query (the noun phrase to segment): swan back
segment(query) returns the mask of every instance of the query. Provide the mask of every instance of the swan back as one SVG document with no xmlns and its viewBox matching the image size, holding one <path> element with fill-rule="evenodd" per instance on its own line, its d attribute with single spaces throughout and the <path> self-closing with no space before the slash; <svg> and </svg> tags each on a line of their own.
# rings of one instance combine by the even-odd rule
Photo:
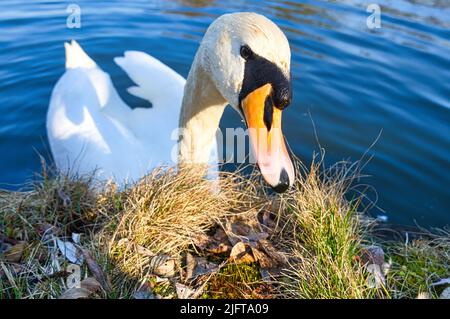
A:
<svg viewBox="0 0 450 319">
<path fill-rule="evenodd" d="M 66 71 L 55 86 L 53 90 L 47 115 L 47 134 L 55 163 L 59 170 L 66 172 L 76 172 L 82 174 L 90 174 L 96 170 L 97 177 L 101 180 L 113 179 L 119 183 L 135 181 L 157 165 L 167 164 L 172 165 L 177 153 L 177 139 L 172 137 L 172 132 L 177 129 L 184 84 L 184 79 L 162 63 L 146 54 L 138 52 L 127 52 L 124 57 L 115 59 L 137 85 L 130 92 L 142 98 L 148 99 L 152 104 L 152 108 L 131 108 L 123 102 L 116 90 L 109 75 L 102 70 L 83 50 L 76 42 L 70 44 L 66 43 Z"/>
</svg>

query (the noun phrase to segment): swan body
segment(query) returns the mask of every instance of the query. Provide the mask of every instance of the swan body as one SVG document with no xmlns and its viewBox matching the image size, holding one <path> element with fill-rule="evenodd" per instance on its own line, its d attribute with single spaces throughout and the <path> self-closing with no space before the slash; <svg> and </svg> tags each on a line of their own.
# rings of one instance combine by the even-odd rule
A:
<svg viewBox="0 0 450 319">
<path fill-rule="evenodd" d="M 143 52 L 127 51 L 124 56 L 115 58 L 115 62 L 126 72 L 136 85 L 128 89 L 129 93 L 153 103 L 151 108 L 131 108 L 123 102 L 113 85 L 110 76 L 101 69 L 75 41 L 65 44 L 66 54 L 66 71 L 53 89 L 47 116 L 47 133 L 54 160 L 59 171 L 89 174 L 95 171 L 98 179 L 105 180 L 113 179 L 120 184 L 136 181 L 156 166 L 167 164 L 212 166 L 218 167 L 216 132 L 225 107 L 229 104 L 245 119 L 249 129 L 257 129 L 258 133 L 249 133 L 259 166 L 264 177 L 271 186 L 282 191 L 292 184 L 294 171 L 285 147 L 283 136 L 277 133 L 281 127 L 281 111 L 290 101 L 290 52 L 287 40 L 281 30 L 272 22 L 263 16 L 252 13 L 237 13 L 224 15 L 215 20 L 207 30 L 194 59 L 187 80 L 158 60 Z"/>
<path fill-rule="evenodd" d="M 57 167 L 64 171 L 73 170 L 81 174 L 87 174 L 97 170 L 98 177 L 106 179 L 113 178 L 119 181 L 134 181 L 156 166 L 173 163 L 173 154 L 177 154 L 177 141 L 172 132 L 177 128 L 183 94 L 185 79 L 161 62 L 145 53 L 133 51 L 125 52 L 124 57 L 119 57 L 114 60 L 137 85 L 128 89 L 129 93 L 152 102 L 153 108 L 138 108 L 132 109 L 122 101 L 112 83 L 110 76 L 102 70 L 83 50 L 76 42 L 65 44 L 67 60 L 66 71 L 54 88 L 47 117 L 47 130 L 52 151 Z"/>
</svg>

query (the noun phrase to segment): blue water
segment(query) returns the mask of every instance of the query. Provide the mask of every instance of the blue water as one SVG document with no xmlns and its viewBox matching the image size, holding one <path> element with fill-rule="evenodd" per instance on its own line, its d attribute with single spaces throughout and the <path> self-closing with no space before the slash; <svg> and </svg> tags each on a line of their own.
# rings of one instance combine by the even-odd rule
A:
<svg viewBox="0 0 450 319">
<path fill-rule="evenodd" d="M 386 214 L 394 223 L 440 226 L 450 223 L 450 13 L 450 0 L 372 1 L 355 0 L 339 1 L 210 1 L 206 0 L 152 1 L 32 1 L 0 0 L 0 187 L 14 190 L 40 170 L 39 153 L 50 160 L 45 128 L 45 117 L 52 88 L 64 71 L 63 41 L 76 39 L 103 69 L 110 73 L 121 96 L 132 106 L 141 106 L 143 102 L 128 95 L 125 90 L 132 83 L 113 62 L 113 58 L 130 49 L 145 51 L 160 59 L 184 76 L 188 73 L 194 54 L 205 30 L 214 18 L 224 13 L 236 11 L 254 11 L 265 15 L 277 23 L 286 33 L 291 45 L 294 100 L 284 115 L 284 132 L 294 153 L 307 164 L 318 149 L 317 135 L 321 146 L 326 150 L 326 161 L 330 164 L 343 159 L 358 160 L 374 141 L 379 138 L 367 155 L 373 157 L 363 170 L 369 177 L 362 181 L 377 189 L 379 209 L 373 209 L 372 214 Z M 381 29 L 370 30 L 366 24 L 368 3 L 379 3 L 381 7 Z M 66 25 L 66 8 L 72 2 L 81 7 L 81 29 L 69 29 Z M 236 113 L 227 109 L 221 125 L 235 127 L 242 125 Z"/>
</svg>

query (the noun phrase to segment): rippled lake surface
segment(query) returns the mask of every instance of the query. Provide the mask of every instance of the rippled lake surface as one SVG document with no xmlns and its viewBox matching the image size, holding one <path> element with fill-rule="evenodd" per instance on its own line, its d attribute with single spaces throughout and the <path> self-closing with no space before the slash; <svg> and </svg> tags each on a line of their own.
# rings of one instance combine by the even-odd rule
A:
<svg viewBox="0 0 450 319">
<path fill-rule="evenodd" d="M 143 102 L 128 95 L 125 89 L 132 83 L 112 60 L 127 50 L 142 50 L 158 58 L 186 77 L 198 45 L 208 25 L 218 16 L 227 12 L 252 11 L 264 14 L 278 24 L 287 35 L 291 46 L 294 99 L 284 116 L 284 132 L 294 153 L 306 164 L 311 162 L 313 152 L 319 149 L 318 141 L 325 150 L 328 165 L 344 159 L 357 160 L 367 151 L 366 157 L 373 157 L 363 170 L 368 176 L 361 181 L 374 187 L 378 195 L 377 208 L 372 209 L 372 214 L 386 214 L 393 223 L 442 226 L 450 222 L 450 0 L 370 1 L 357 0 L 337 1 L 213 1 L 209 0 L 149 1 L 18 1 L 0 0 L 0 188 L 17 189 L 40 169 L 39 153 L 50 160 L 45 124 L 46 113 L 52 88 L 64 71 L 63 41 L 76 39 L 103 69 L 111 74 L 113 81 L 124 100 L 132 106 L 139 106 Z M 66 27 L 66 7 L 74 2 L 81 7 L 81 29 L 71 29 Z M 381 8 L 381 28 L 370 30 L 365 22 L 370 13 L 366 12 L 368 3 L 379 3 Z M 224 128 L 243 125 L 235 111 L 227 110 L 221 124 Z"/>
</svg>

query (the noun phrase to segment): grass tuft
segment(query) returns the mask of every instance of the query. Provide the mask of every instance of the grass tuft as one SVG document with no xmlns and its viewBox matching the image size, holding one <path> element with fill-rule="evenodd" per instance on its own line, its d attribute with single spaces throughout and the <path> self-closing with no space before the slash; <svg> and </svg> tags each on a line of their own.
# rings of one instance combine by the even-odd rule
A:
<svg viewBox="0 0 450 319">
<path fill-rule="evenodd" d="M 307 173 L 302 176 L 286 203 L 286 214 L 291 225 L 288 238 L 294 260 L 287 272 L 288 280 L 284 285 L 288 294 L 294 298 L 370 298 L 375 296 L 376 290 L 367 287 L 368 273 L 358 260 L 360 249 L 363 245 L 367 231 L 360 221 L 357 211 L 359 201 L 351 203 L 345 198 L 349 188 L 357 177 L 357 170 L 350 172 L 347 166 L 335 167 L 320 173 L 320 164 L 313 163 Z"/>
</svg>

